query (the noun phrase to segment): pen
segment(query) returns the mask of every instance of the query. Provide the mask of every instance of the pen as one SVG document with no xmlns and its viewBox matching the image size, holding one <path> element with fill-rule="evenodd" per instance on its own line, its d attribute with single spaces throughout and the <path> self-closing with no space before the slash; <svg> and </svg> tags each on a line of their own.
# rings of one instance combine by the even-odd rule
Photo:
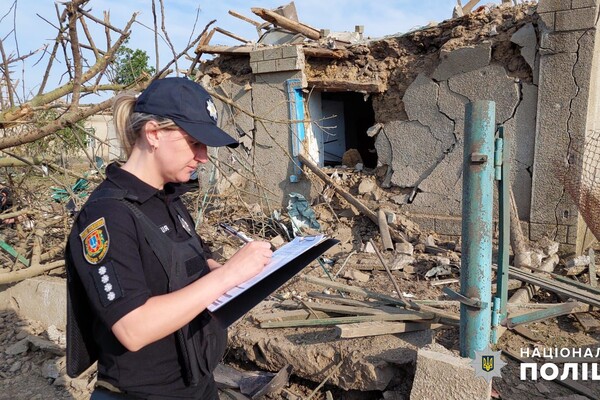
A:
<svg viewBox="0 0 600 400">
<path fill-rule="evenodd" d="M 219 226 L 226 231 L 232 235 L 237 237 L 246 243 L 252 242 L 254 240 L 243 233 L 238 231 L 231 226 L 225 223 L 219 223 Z"/>
<path fill-rule="evenodd" d="M 219 226 L 227 232 L 234 236 L 238 237 L 241 240 L 246 243 L 248 243 L 253 241 L 255 240 L 251 238 L 245 234 L 235 229 L 231 226 L 225 223 L 219 223 Z M 276 250 L 275 246 L 271 243 L 271 250 L 274 251 Z"/>
</svg>

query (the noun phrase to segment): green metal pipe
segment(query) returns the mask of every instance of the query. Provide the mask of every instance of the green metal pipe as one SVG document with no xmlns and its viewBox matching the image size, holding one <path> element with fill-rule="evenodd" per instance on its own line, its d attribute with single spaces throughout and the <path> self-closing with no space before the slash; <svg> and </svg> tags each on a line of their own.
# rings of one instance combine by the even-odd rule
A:
<svg viewBox="0 0 600 400">
<path fill-rule="evenodd" d="M 461 282 L 461 294 L 465 297 L 479 302 L 480 308 L 461 303 L 460 322 L 460 352 L 463 357 L 475 358 L 475 352 L 484 350 L 490 344 L 491 324 L 491 274 L 492 254 L 494 158 L 495 103 L 491 101 L 477 101 L 466 104 L 463 167 L 462 251 Z"/>
</svg>

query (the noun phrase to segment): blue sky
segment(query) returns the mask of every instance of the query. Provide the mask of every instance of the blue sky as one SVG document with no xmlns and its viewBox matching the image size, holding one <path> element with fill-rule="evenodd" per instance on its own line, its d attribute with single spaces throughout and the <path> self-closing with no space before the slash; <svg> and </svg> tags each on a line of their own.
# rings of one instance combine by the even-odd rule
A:
<svg viewBox="0 0 600 400">
<path fill-rule="evenodd" d="M 441 21 L 451 17 L 456 0 L 396 0 L 392 1 L 348 0 L 296 0 L 295 4 L 300 21 L 319 29 L 329 29 L 333 31 L 354 31 L 354 25 L 364 25 L 365 36 L 378 37 L 410 30 L 427 24 L 431 21 Z M 283 0 L 264 0 L 253 2 L 237 0 L 224 1 L 214 0 L 165 0 L 166 28 L 177 52 L 184 48 L 192 34 L 195 38 L 210 20 L 217 19 L 216 25 L 255 42 L 258 38 L 254 26 L 228 14 L 228 10 L 233 10 L 262 23 L 260 18 L 250 11 L 251 6 L 272 9 L 287 2 Z M 57 30 L 42 19 L 36 13 L 56 25 L 57 18 L 53 0 L 3 0 L 0 6 L 0 16 L 4 17 L 0 23 L 0 34 L 4 41 L 4 49 L 7 54 L 16 54 L 17 44 L 19 54 L 23 55 L 53 41 Z M 142 25 L 152 26 L 151 0 L 91 0 L 86 7 L 97 17 L 102 18 L 102 11 L 109 10 L 113 25 L 122 28 L 134 12 L 141 12 L 136 19 L 141 23 L 133 25 L 133 32 L 128 47 L 144 49 L 154 61 L 154 44 L 152 32 Z M 33 64 L 40 59 L 36 56 L 13 68 L 13 76 L 26 83 L 24 97 L 40 82 L 43 68 L 48 63 L 45 57 L 35 68 Z M 103 48 L 104 38 L 103 28 L 90 22 L 90 28 L 95 30 L 96 44 Z M 217 32 L 210 43 L 232 45 L 239 43 Z M 169 59 L 167 47 L 161 42 L 160 55 L 161 65 Z M 56 72 L 52 78 L 56 85 L 61 77 Z M 16 23 L 16 35 L 11 33 L 14 19 Z M 10 7 L 15 4 L 17 11 L 15 15 Z M 191 31 L 196 23 L 195 34 Z"/>
</svg>

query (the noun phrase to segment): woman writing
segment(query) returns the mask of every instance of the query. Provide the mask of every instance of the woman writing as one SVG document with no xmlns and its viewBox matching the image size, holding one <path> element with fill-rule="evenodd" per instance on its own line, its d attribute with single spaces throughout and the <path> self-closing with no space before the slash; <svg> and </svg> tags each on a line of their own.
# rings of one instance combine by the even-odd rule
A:
<svg viewBox="0 0 600 400">
<path fill-rule="evenodd" d="M 218 127 L 216 109 L 208 93 L 199 85 L 185 78 L 166 78 L 152 82 L 139 97 L 127 95 L 117 98 L 114 107 L 115 126 L 128 157 L 122 167 L 112 164 L 107 167 L 106 178 L 91 195 L 76 218 L 70 235 L 66 252 L 69 297 L 67 357 L 69 375 L 77 375 L 98 358 L 98 382 L 91 399 L 130 398 L 157 399 L 218 399 L 212 372 L 224 354 L 227 333 L 207 314 L 206 307 L 225 292 L 259 273 L 273 256 L 268 242 L 255 241 L 247 244 L 222 266 L 212 258 L 210 251 L 193 229 L 194 223 L 179 197 L 185 190 L 187 181 L 199 165 L 208 161 L 207 146 L 237 146 L 237 142 Z"/>
</svg>

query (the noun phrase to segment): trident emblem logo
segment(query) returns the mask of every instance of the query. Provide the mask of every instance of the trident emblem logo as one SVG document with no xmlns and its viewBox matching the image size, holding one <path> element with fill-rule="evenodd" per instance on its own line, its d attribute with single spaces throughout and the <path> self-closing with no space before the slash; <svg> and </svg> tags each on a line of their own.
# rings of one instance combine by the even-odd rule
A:
<svg viewBox="0 0 600 400">
<path fill-rule="evenodd" d="M 481 357 L 482 363 L 482 369 L 487 372 L 493 371 L 494 367 L 494 356 L 488 355 Z"/>
</svg>

